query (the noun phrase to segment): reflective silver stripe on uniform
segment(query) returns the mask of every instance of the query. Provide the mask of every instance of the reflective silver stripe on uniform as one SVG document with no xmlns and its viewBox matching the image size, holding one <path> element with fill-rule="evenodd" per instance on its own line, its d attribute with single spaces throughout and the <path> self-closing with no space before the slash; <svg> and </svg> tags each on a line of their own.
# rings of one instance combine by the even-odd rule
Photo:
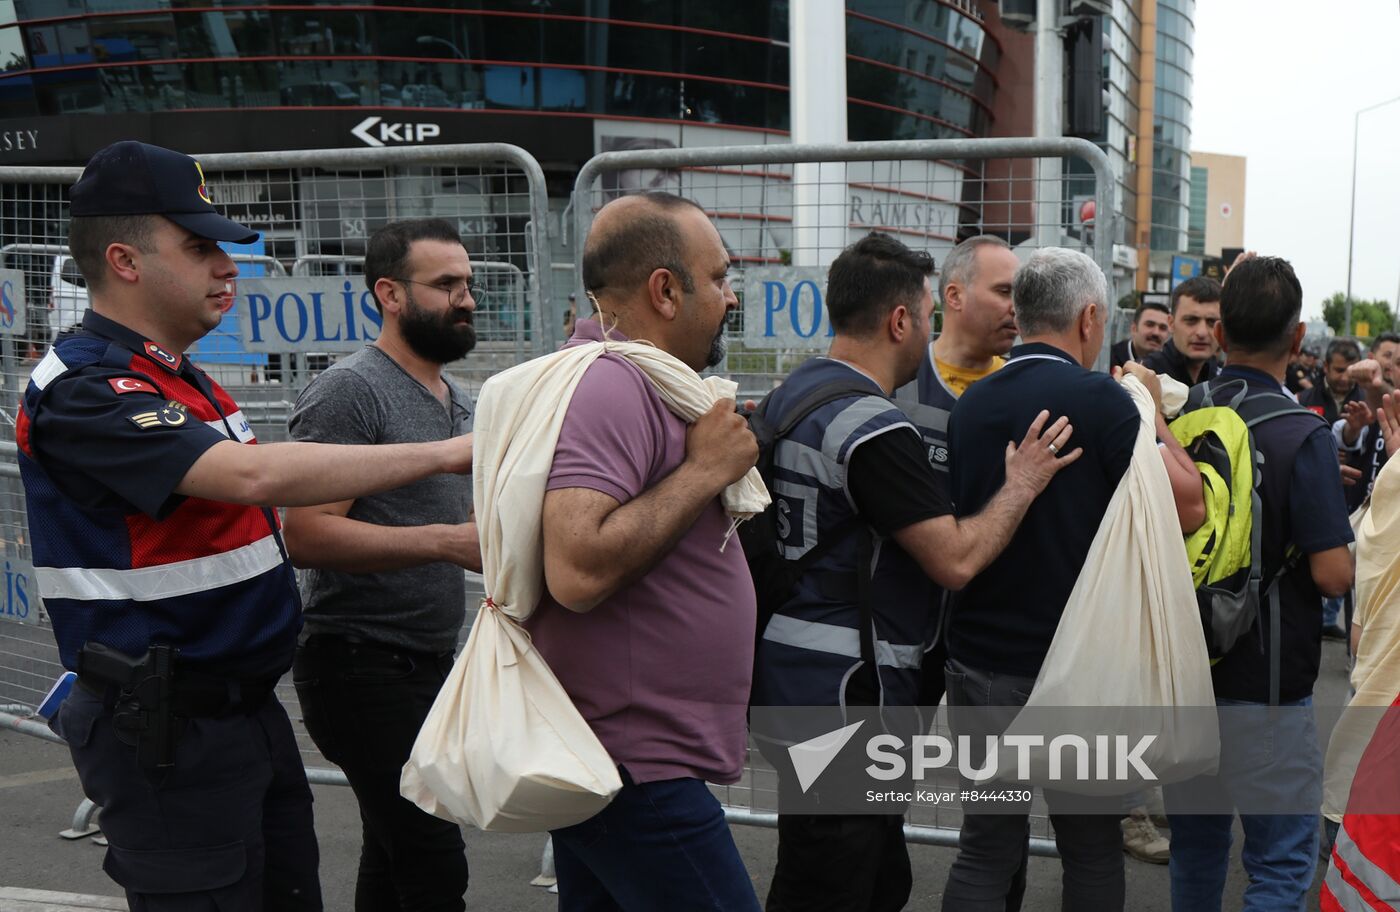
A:
<svg viewBox="0 0 1400 912">
<path fill-rule="evenodd" d="M 251 544 L 220 554 L 132 570 L 35 567 L 41 597 L 49 599 L 153 601 L 208 591 L 246 581 L 278 567 L 284 559 L 274 536 L 270 535 Z"/>
<path fill-rule="evenodd" d="M 217 431 L 225 437 L 229 436 L 228 427 L 234 429 L 235 439 L 242 443 L 246 443 L 256 438 L 249 424 L 241 409 L 227 415 L 225 419 L 216 419 L 205 422 L 206 425 Z M 228 428 L 225 424 L 225 420 L 227 421 Z"/>
<path fill-rule="evenodd" d="M 873 394 L 868 396 L 863 396 L 844 408 L 825 428 L 822 443 L 822 454 L 833 462 L 840 463 L 846 454 L 842 448 L 857 428 L 869 421 L 895 408 L 894 404 L 888 399 Z M 893 424 L 914 427 L 907 420 Z"/>
<path fill-rule="evenodd" d="M 827 458 L 826 454 L 786 436 L 779 441 L 774 450 L 774 464 L 804 477 L 809 478 L 826 487 L 835 489 L 844 487 L 845 477 L 844 467 L 833 460 Z"/>
<path fill-rule="evenodd" d="M 772 481 L 771 489 L 777 504 L 776 520 L 778 527 L 778 540 L 785 560 L 799 560 L 818 543 L 817 513 L 820 491 L 815 487 L 777 478 Z M 787 545 L 784 541 L 790 537 L 790 524 L 799 520 L 802 528 L 801 546 Z M 792 513 L 794 504 L 800 504 L 801 516 L 796 521 Z"/>
<path fill-rule="evenodd" d="M 765 640 L 796 648 L 856 658 L 861 657 L 858 631 L 852 628 L 803 620 L 776 613 L 770 620 L 763 636 Z M 898 645 L 876 639 L 875 644 L 876 664 L 897 668 L 918 669 L 922 660 L 922 645 Z"/>
<path fill-rule="evenodd" d="M 1400 903 L 1400 886 L 1391 874 L 1365 856 L 1344 827 L 1339 831 L 1334 844 L 1334 852 L 1343 860 L 1354 877 L 1367 887 L 1377 898 L 1391 905 Z"/>
<path fill-rule="evenodd" d="M 817 516 L 820 493 L 817 487 L 779 477 L 773 480 L 772 491 L 778 501 L 779 544 L 789 537 L 782 524 L 798 521 L 790 514 L 795 502 L 801 502 L 802 547 L 782 544 L 785 559 L 798 560 L 816 545 L 818 538 Z M 773 456 L 775 465 L 830 488 L 844 488 L 844 468 L 824 458 L 822 453 L 789 437 L 778 440 Z"/>
<path fill-rule="evenodd" d="M 1326 886 L 1340 907 L 1347 912 L 1374 912 L 1373 907 L 1365 901 L 1358 891 L 1341 873 L 1335 863 L 1329 866 L 1324 882 Z"/>
<path fill-rule="evenodd" d="M 946 410 L 921 403 L 916 400 L 912 401 L 898 399 L 896 403 L 906 416 L 910 418 L 919 428 L 927 428 L 937 432 L 946 433 L 950 413 Z"/>
<path fill-rule="evenodd" d="M 55 349 L 51 348 L 45 356 L 35 367 L 30 378 L 39 390 L 43 390 L 56 378 L 68 369 L 67 365 L 61 360 Z"/>
</svg>

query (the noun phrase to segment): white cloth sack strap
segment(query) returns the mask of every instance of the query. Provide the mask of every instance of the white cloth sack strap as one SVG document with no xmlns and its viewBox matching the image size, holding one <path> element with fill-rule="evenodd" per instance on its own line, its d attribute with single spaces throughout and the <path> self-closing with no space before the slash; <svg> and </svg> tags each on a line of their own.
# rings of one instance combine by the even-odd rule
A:
<svg viewBox="0 0 1400 912">
<path fill-rule="evenodd" d="M 1026 706 L 1007 731 L 1007 735 L 1040 735 L 1047 746 L 1056 734 L 1080 735 L 1092 748 L 1097 735 L 1128 736 L 1133 746 L 1145 735 L 1156 736 L 1146 751 L 1137 755 L 1159 782 L 1146 781 L 1128 764 L 1124 781 L 1114 767 L 1108 781 L 1078 781 L 1064 771 L 1074 769 L 1075 751 L 1065 751 L 1066 762 L 1060 779 L 1050 779 L 1048 749 L 1031 750 L 1028 783 L 1086 795 L 1119 795 L 1137 786 L 1178 781 L 1215 770 L 1218 762 L 1219 739 L 1209 662 L 1191 575 L 1170 483 L 1156 442 L 1154 406 L 1150 394 L 1136 378 L 1126 375 L 1120 382 L 1133 399 L 1141 417 L 1131 462 L 1111 499 L 1067 603 Z M 1017 751 L 1003 747 L 998 762 L 999 780 L 1016 773 Z"/>
<path fill-rule="evenodd" d="M 429 813 L 495 831 L 536 833 L 584 821 L 603 809 L 621 787 L 618 769 L 518 622 L 527 619 L 543 596 L 542 505 L 559 433 L 574 391 L 587 368 L 604 352 L 624 356 L 644 372 L 673 413 L 690 423 L 721 399 L 733 400 L 738 385 L 722 378 L 701 379 L 687 365 L 646 343 L 608 342 L 573 346 L 514 367 L 488 379 L 479 396 L 474 431 L 473 487 L 487 595 L 465 646 L 427 716 L 401 777 L 401 794 Z M 736 523 L 766 509 L 770 497 L 755 469 L 723 493 L 721 501 Z"/>
</svg>

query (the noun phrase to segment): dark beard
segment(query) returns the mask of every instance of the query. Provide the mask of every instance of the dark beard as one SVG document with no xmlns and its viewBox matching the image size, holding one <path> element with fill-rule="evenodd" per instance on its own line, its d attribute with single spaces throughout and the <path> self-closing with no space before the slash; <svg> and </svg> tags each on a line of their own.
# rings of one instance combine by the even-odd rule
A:
<svg viewBox="0 0 1400 912">
<path fill-rule="evenodd" d="M 447 364 L 461 359 L 475 347 L 476 337 L 472 312 L 463 307 L 450 307 L 442 314 L 435 314 L 419 306 L 409 291 L 406 296 L 406 305 L 399 319 L 399 329 L 405 341 L 416 354 L 428 361 L 439 364 Z"/>
<path fill-rule="evenodd" d="M 711 368 L 716 366 L 723 360 L 727 353 L 727 342 L 725 334 L 729 321 L 729 311 L 726 311 L 724 319 L 721 323 L 715 337 L 712 342 L 706 361 L 706 368 Z"/>
</svg>

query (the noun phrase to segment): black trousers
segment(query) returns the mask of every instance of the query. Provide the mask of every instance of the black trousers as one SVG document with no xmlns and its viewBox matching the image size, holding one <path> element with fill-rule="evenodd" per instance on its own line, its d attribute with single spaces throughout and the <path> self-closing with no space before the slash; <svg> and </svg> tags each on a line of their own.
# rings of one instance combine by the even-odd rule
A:
<svg viewBox="0 0 1400 912">
<path fill-rule="evenodd" d="M 784 814 L 779 816 L 778 859 L 766 904 L 766 912 L 897 912 L 905 907 L 912 889 L 912 871 L 903 833 L 904 817 L 896 814 L 866 815 L 808 815 Z"/>
<path fill-rule="evenodd" d="M 215 719 L 195 718 L 182 723 L 174 769 L 150 775 L 138 766 L 135 748 L 118 739 L 101 697 L 75 687 L 51 723 L 67 742 L 86 795 L 102 808 L 100 826 L 109 843 L 103 869 L 124 889 L 133 912 L 284 912 L 313 912 L 322 908 L 318 874 L 319 858 L 312 817 L 312 796 L 290 722 L 280 703 L 272 696 L 256 712 Z"/>
<path fill-rule="evenodd" d="M 357 912 L 463 910 L 469 870 L 460 826 L 425 813 L 399 794 L 400 774 L 423 722 L 452 664 L 451 653 L 437 655 L 317 636 L 298 649 L 293 675 L 306 729 L 324 756 L 344 771 L 357 798 L 362 821 L 362 846 L 354 901 Z"/>
<path fill-rule="evenodd" d="M 1024 897 L 1029 849 L 1029 801 L 1022 808 L 1002 807 L 990 812 L 965 806 L 957 857 L 951 867 L 942 902 L 943 912 L 1017 912 Z M 1123 798 L 1100 799 L 1102 814 L 1056 813 L 1062 795 L 1051 790 L 1044 791 L 1063 871 L 1061 908 L 1068 911 L 1121 912 L 1125 907 L 1125 877 L 1120 824 Z M 1015 716 L 1015 707 L 1025 706 L 1035 679 L 973 669 L 951 660 L 946 667 L 949 720 L 954 734 L 972 736 L 974 766 L 980 766 L 985 756 L 979 748 L 985 735 L 1003 733 Z M 964 707 L 991 707 L 1003 709 L 969 716 L 958 711 Z M 963 788 L 974 787 L 972 782 L 962 779 Z"/>
</svg>

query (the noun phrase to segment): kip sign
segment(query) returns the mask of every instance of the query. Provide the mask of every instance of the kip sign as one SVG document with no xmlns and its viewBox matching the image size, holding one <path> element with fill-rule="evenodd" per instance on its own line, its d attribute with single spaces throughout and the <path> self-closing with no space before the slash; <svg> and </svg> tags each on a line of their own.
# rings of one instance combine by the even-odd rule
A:
<svg viewBox="0 0 1400 912">
<path fill-rule="evenodd" d="M 351 129 L 351 133 L 367 145 L 373 147 L 380 147 L 390 144 L 420 144 L 439 137 L 441 133 L 440 124 L 429 122 L 395 122 L 385 121 L 381 116 L 375 115 L 367 117 Z"/>
<path fill-rule="evenodd" d="M 812 267 L 760 267 L 745 270 L 743 284 L 744 342 L 752 347 L 823 351 L 827 349 L 834 334 L 825 304 L 826 270 Z"/>
</svg>

